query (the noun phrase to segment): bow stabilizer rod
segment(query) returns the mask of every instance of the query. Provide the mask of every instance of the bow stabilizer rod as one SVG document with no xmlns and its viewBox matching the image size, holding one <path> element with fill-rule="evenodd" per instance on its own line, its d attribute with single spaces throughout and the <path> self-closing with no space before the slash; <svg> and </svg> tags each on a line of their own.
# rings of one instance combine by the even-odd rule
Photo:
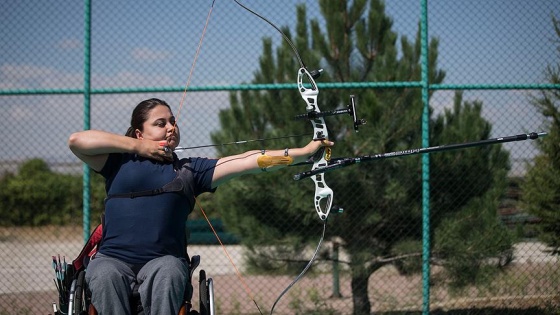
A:
<svg viewBox="0 0 560 315">
<path fill-rule="evenodd" d="M 316 175 L 342 168 L 351 165 L 363 162 L 390 158 L 428 153 L 461 149 L 480 146 L 519 141 L 529 140 L 534 140 L 540 137 L 547 136 L 546 132 L 532 132 L 528 134 L 522 134 L 489 139 L 465 143 L 442 145 L 424 148 L 420 148 L 404 150 L 372 155 L 367 155 L 358 157 L 330 159 L 329 165 L 319 168 L 297 174 L 293 177 L 296 181 Z"/>
</svg>

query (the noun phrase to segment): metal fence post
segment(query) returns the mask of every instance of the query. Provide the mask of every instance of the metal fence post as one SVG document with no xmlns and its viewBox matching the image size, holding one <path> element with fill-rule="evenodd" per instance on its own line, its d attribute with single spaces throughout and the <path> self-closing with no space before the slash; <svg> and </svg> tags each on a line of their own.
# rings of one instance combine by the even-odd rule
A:
<svg viewBox="0 0 560 315">
<path fill-rule="evenodd" d="M 428 315 L 430 311 L 430 206 L 430 186 L 429 182 L 430 178 L 430 158 L 429 154 L 422 154 L 422 206 L 423 210 L 422 217 L 422 288 L 423 296 L 422 309 L 423 315 Z M 421 5 L 421 72 L 422 94 L 423 109 L 422 122 L 422 147 L 429 147 L 429 125 L 430 121 L 429 106 L 429 85 L 428 34 L 428 23 L 427 0 L 422 0 Z"/>
<path fill-rule="evenodd" d="M 91 93 L 90 95 L 91 87 L 90 85 L 91 81 L 91 6 L 91 0 L 84 0 L 84 55 L 84 130 L 90 130 L 90 103 Z M 90 234 L 90 171 L 88 166 L 84 163 L 83 170 L 83 232 L 84 242 L 86 242 Z"/>
<path fill-rule="evenodd" d="M 332 246 L 332 258 L 333 280 L 333 291 L 331 297 L 334 298 L 341 298 L 342 296 L 340 292 L 340 280 L 339 257 L 339 243 L 335 241 L 333 241 Z"/>
</svg>

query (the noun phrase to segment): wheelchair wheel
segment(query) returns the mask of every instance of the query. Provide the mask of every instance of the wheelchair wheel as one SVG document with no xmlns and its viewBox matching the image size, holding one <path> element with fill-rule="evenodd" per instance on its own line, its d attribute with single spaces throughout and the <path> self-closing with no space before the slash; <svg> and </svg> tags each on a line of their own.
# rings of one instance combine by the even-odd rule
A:
<svg viewBox="0 0 560 315">
<path fill-rule="evenodd" d="M 213 282 L 212 278 L 210 278 L 207 280 L 208 298 L 210 314 L 208 315 L 214 315 L 215 313 L 214 297 Z"/>
<path fill-rule="evenodd" d="M 208 293 L 206 283 L 206 275 L 204 270 L 199 271 L 199 299 L 200 297 L 199 309 L 200 315 L 210 315 L 209 308 L 208 297 Z"/>
<path fill-rule="evenodd" d="M 199 287 L 200 303 L 199 307 L 200 311 L 200 315 L 215 315 L 214 304 L 213 284 L 212 279 L 206 279 L 206 274 L 204 270 L 199 271 Z"/>
<path fill-rule="evenodd" d="M 81 271 L 78 275 L 76 281 L 74 297 L 73 309 L 71 314 L 80 315 L 87 314 L 86 301 L 86 288 L 85 275 L 85 271 Z"/>
</svg>

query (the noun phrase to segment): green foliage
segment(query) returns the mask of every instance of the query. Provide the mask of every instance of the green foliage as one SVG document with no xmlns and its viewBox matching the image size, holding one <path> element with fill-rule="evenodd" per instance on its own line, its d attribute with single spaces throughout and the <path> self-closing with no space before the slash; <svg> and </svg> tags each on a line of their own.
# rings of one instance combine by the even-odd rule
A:
<svg viewBox="0 0 560 315">
<path fill-rule="evenodd" d="M 543 221 L 538 225 L 539 232 L 538 236 L 542 241 L 551 246 L 556 254 L 560 254 L 560 90 L 544 90 L 532 99 L 532 103 L 543 116 L 545 125 L 548 130 L 548 135 L 537 143 L 541 151 L 540 155 L 535 158 L 533 165 L 528 165 L 528 171 L 522 187 L 523 193 L 522 199 L 528 212 L 537 216 Z M 546 73 L 551 84 L 560 84 L 560 62 L 553 66 L 549 66 Z M 559 39 L 560 37 L 560 20 L 553 19 L 554 25 Z"/>
<path fill-rule="evenodd" d="M 491 272 L 486 272 L 489 258 L 499 258 L 510 251 L 515 238 L 513 233 L 504 226 L 497 215 L 499 204 L 507 186 L 506 177 L 509 166 L 509 154 L 498 145 L 467 149 L 439 154 L 432 154 L 432 172 L 439 176 L 433 176 L 431 181 L 432 219 L 431 223 L 434 227 L 435 235 L 434 249 L 436 258 L 442 260 L 450 275 L 451 285 L 461 287 L 479 279 L 490 279 Z M 478 102 L 463 102 L 461 93 L 457 93 L 453 109 L 445 110 L 444 114 L 438 117 L 432 125 L 435 144 L 458 143 L 489 138 L 491 129 L 490 123 L 481 118 L 482 104 Z"/>
<path fill-rule="evenodd" d="M 51 171 L 46 163 L 40 159 L 32 159 L 22 164 L 18 174 L 6 174 L 0 181 L 0 226 L 36 226 L 52 224 L 58 225 L 71 224 L 78 224 L 82 222 L 82 177 L 78 175 L 59 174 Z M 94 201 L 104 197 L 99 198 L 99 188 L 102 184 L 98 179 L 94 185 Z M 92 214 L 100 214 L 100 206 L 93 208 Z M 98 201 L 93 203 L 99 205 Z"/>
<path fill-rule="evenodd" d="M 434 257 L 442 262 L 446 269 L 449 276 L 451 286 L 457 288 L 463 287 L 473 282 L 488 281 L 496 275 L 495 266 L 501 267 L 503 262 L 508 262 L 516 235 L 504 225 L 495 213 L 506 183 L 503 174 L 495 174 L 496 185 L 483 196 L 471 198 L 461 211 L 445 215 L 436 232 L 435 239 Z"/>
</svg>

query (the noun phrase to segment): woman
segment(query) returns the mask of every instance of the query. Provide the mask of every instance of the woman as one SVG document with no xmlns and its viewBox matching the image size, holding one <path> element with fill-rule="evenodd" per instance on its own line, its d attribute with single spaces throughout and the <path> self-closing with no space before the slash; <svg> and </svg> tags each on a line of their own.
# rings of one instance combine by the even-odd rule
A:
<svg viewBox="0 0 560 315">
<path fill-rule="evenodd" d="M 140 102 L 132 113 L 131 124 L 125 136 L 94 130 L 77 132 L 71 135 L 68 142 L 73 153 L 95 171 L 105 177 L 107 197 L 105 205 L 105 217 L 102 243 L 95 257 L 89 264 L 86 279 L 92 292 L 92 303 L 100 314 L 130 314 L 129 296 L 134 283 L 140 284 L 139 291 L 145 314 L 177 314 L 182 302 L 188 271 L 185 255 L 185 222 L 194 205 L 194 197 L 205 192 L 214 192 L 219 185 L 237 176 L 277 169 L 295 163 L 303 161 L 325 145 L 333 145 L 327 141 L 312 141 L 304 147 L 269 151 L 249 151 L 242 154 L 215 159 L 199 158 L 180 159 L 172 152 L 180 143 L 180 134 L 170 107 L 166 102 L 158 99 L 151 99 Z M 177 182 L 181 182 L 180 188 L 172 192 L 165 191 L 161 188 Z"/>
</svg>

